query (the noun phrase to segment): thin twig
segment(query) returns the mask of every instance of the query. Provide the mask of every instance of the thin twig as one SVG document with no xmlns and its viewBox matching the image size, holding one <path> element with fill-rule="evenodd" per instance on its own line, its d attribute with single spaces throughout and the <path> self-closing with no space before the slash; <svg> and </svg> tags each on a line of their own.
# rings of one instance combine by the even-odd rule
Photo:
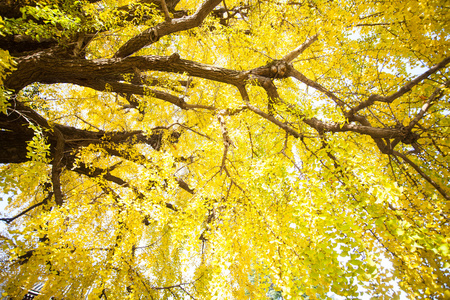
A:
<svg viewBox="0 0 450 300">
<path fill-rule="evenodd" d="M 104 131 L 92 124 L 88 122 L 82 118 L 75 114 L 74 116 L 81 121 L 90 126 L 96 129 L 100 132 L 104 132 Z"/>
<path fill-rule="evenodd" d="M 206 135 L 195 130 L 190 127 L 180 123 L 175 123 L 178 125 L 199 135 L 209 140 L 214 141 L 214 139 Z"/>
<path fill-rule="evenodd" d="M 249 138 L 251 149 L 251 159 L 255 158 L 254 157 L 254 155 L 257 155 L 254 150 L 254 148 L 252 138 L 250 127 L 247 124 L 247 127 Z"/>
<path fill-rule="evenodd" d="M 185 293 L 191 297 L 191 299 L 196 300 L 196 298 L 195 298 L 187 291 L 181 286 L 178 287 L 185 292 Z"/>
</svg>

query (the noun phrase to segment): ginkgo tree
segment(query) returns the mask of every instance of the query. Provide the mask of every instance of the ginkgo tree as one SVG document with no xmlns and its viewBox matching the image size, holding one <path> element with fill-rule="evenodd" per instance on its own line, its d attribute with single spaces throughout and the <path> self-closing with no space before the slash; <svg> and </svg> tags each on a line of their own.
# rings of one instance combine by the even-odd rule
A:
<svg viewBox="0 0 450 300">
<path fill-rule="evenodd" d="M 44 283 L 41 297 L 63 299 L 170 299 L 266 299 L 274 294 L 285 299 L 322 299 L 335 295 L 355 299 L 365 294 L 392 300 L 402 293 L 412 299 L 441 299 L 450 297 L 450 256 L 449 119 L 450 8 L 444 0 L 347 1 L 301 0 L 171 0 L 135 1 L 117 0 L 4 0 L 0 5 L 0 165 L 2 197 L 8 203 L 1 219 L 7 229 L 1 233 L 1 288 L 7 296 L 19 299 L 37 282 Z"/>
</svg>

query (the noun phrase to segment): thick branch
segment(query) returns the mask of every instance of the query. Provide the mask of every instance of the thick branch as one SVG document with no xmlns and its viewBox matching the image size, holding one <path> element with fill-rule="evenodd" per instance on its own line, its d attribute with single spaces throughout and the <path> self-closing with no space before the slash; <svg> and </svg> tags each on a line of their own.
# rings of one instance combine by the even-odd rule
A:
<svg viewBox="0 0 450 300">
<path fill-rule="evenodd" d="M 450 84 L 450 80 L 449 80 L 441 87 L 436 88 L 434 92 L 432 94 L 426 101 L 419 112 L 406 128 L 406 132 L 407 130 L 408 132 L 422 119 L 424 115 L 432 105 L 434 100 L 438 98 L 442 95 L 443 89 L 444 87 L 448 87 Z"/>
<path fill-rule="evenodd" d="M 74 165 L 74 161 L 72 161 L 67 167 L 72 171 L 87 176 L 91 178 L 100 177 L 106 180 L 114 183 L 122 187 L 129 187 L 129 184 L 125 181 L 119 177 L 113 175 L 108 172 L 108 170 L 100 168 L 94 168 L 86 166 L 84 163 L 78 162 L 76 166 Z"/>
<path fill-rule="evenodd" d="M 273 116 L 266 113 L 255 107 L 250 104 L 247 104 L 247 107 L 252 111 L 267 120 L 276 125 L 287 132 L 289 134 L 295 137 L 296 138 L 302 138 L 303 134 L 298 132 L 291 127 L 285 124 L 278 120 Z"/>
<path fill-rule="evenodd" d="M 315 118 L 305 118 L 301 115 L 297 115 L 303 122 L 319 132 L 349 132 L 347 131 L 368 135 L 375 139 L 384 138 L 390 139 L 404 136 L 404 132 L 400 129 L 392 128 L 381 128 L 356 124 L 329 122 L 325 122 Z M 247 101 L 247 107 L 252 111 L 286 131 L 289 134 L 297 138 L 303 137 L 303 134 L 299 133 L 287 125 L 279 121 L 274 117 L 264 112 L 253 106 Z M 248 97 L 244 88 L 239 88 L 244 101 Z M 284 103 L 288 108 L 295 109 L 291 105 Z"/>
<path fill-rule="evenodd" d="M 402 137 L 403 133 L 401 130 L 393 128 L 382 128 L 360 125 L 356 124 L 329 122 L 325 122 L 320 120 L 316 118 L 311 118 L 309 119 L 303 119 L 303 122 L 307 124 L 315 129 L 320 132 L 347 132 L 349 131 L 358 133 L 368 135 L 374 138 L 389 138 Z"/>
<path fill-rule="evenodd" d="M 102 80 L 106 82 L 111 81 L 117 81 L 117 74 L 134 74 L 136 67 L 142 72 L 147 70 L 177 73 L 235 85 L 239 84 L 248 77 L 248 73 L 223 68 L 181 59 L 177 53 L 170 56 L 146 56 L 119 58 L 88 60 L 81 59 L 59 60 L 55 60 L 54 57 L 29 57 L 25 59 L 19 60 L 17 70 L 5 79 L 5 87 L 9 89 L 17 91 L 30 84 L 36 82 L 51 84 L 56 83 L 70 83 L 82 86 L 99 86 L 94 81 Z"/>
<path fill-rule="evenodd" d="M 206 0 L 193 15 L 172 20 L 161 23 L 154 27 L 148 29 L 127 41 L 114 55 L 115 58 L 119 58 L 126 57 L 136 52 L 142 48 L 157 41 L 162 37 L 172 33 L 191 29 L 200 25 L 206 17 L 222 0 Z"/>
<path fill-rule="evenodd" d="M 278 91 L 272 79 L 265 77 L 256 75 L 252 75 L 252 79 L 256 79 L 256 83 L 257 83 L 264 88 L 268 96 L 268 109 L 269 115 L 273 115 L 274 113 L 274 104 L 276 104 L 280 99 L 280 95 L 279 97 Z M 249 82 L 254 83 L 254 81 L 252 80 Z"/>
<path fill-rule="evenodd" d="M 20 163 L 25 162 L 29 160 L 27 157 L 28 152 L 27 147 L 27 141 L 29 141 L 33 138 L 34 134 L 32 130 L 26 133 L 22 132 L 14 132 L 10 131 L 0 130 L 0 163 Z"/>
<path fill-rule="evenodd" d="M 12 110 L 8 115 L 0 114 L 0 154 L 0 163 L 18 163 L 25 162 L 29 160 L 27 148 L 27 143 L 34 135 L 34 130 L 28 127 L 29 121 L 51 131 L 45 131 L 50 148 L 50 154 L 53 159 L 53 163 L 56 169 L 56 161 L 60 161 L 60 157 L 58 153 L 62 153 L 66 154 L 71 153 L 75 150 L 93 144 L 105 145 L 109 143 L 124 144 L 136 144 L 134 143 L 148 144 L 157 151 L 161 145 L 162 134 L 161 130 L 157 130 L 146 136 L 142 131 L 120 132 L 101 132 L 84 130 L 59 124 L 53 124 L 53 128 L 49 126 L 47 120 L 30 108 L 26 107 L 21 103 L 15 100 L 16 109 Z M 170 135 L 172 140 L 175 141 L 179 134 L 175 132 Z M 58 132 L 63 134 L 58 147 Z M 61 152 L 57 149 L 64 149 Z"/>
<path fill-rule="evenodd" d="M 288 69 L 288 76 L 291 76 L 295 78 L 308 86 L 309 86 L 323 93 L 335 102 L 342 109 L 344 109 L 345 105 L 346 104 L 335 95 L 324 87 L 318 83 L 308 78 L 304 75 L 292 67 Z"/>
<path fill-rule="evenodd" d="M 397 156 L 401 158 L 408 164 L 419 174 L 435 188 L 446 200 L 450 200 L 450 197 L 444 189 L 426 174 L 413 162 L 405 155 L 396 151 L 391 152 Z"/>
<path fill-rule="evenodd" d="M 160 0 L 161 5 L 163 12 L 165 16 L 165 20 L 169 22 L 171 21 L 171 18 L 167 7 L 166 2 L 165 0 Z"/>
<path fill-rule="evenodd" d="M 297 57 L 304 51 L 314 42 L 318 39 L 318 34 L 315 34 L 314 36 L 307 38 L 307 39 L 304 43 L 294 50 L 283 57 L 282 60 L 288 63 L 292 62 L 296 57 Z"/>
<path fill-rule="evenodd" d="M 202 109 L 213 110 L 216 108 L 209 106 L 201 105 L 189 104 L 184 101 L 183 97 L 176 96 L 166 92 L 154 89 L 151 89 L 143 85 L 138 85 L 129 83 L 115 82 L 106 82 L 101 80 L 95 81 L 91 80 L 85 85 L 99 91 L 104 91 L 107 89 L 113 92 L 129 95 L 146 95 L 168 102 L 173 104 L 184 110 L 195 109 Z"/>
<path fill-rule="evenodd" d="M 143 85 L 139 85 L 126 83 L 116 82 L 107 82 L 100 80 L 96 81 L 90 81 L 85 85 L 99 91 L 105 91 L 107 87 L 109 91 L 126 94 L 143 95 L 141 96 L 148 95 L 160 99 L 173 104 L 183 109 L 186 109 L 186 104 L 182 98 L 173 95 L 159 90 L 153 89 L 148 88 Z"/>
<path fill-rule="evenodd" d="M 408 92 L 416 85 L 431 75 L 435 73 L 439 70 L 443 68 L 448 64 L 450 63 L 450 56 L 446 58 L 445 58 L 440 62 L 432 67 L 428 70 L 416 78 L 406 84 L 402 87 L 396 92 L 389 96 L 385 97 L 386 101 L 390 103 L 404 94 Z"/>
<path fill-rule="evenodd" d="M 257 108 L 251 105 L 249 101 L 249 97 L 247 92 L 245 86 L 239 84 L 238 88 L 242 98 L 246 103 L 246 107 L 250 110 L 276 125 L 284 130 L 289 134 L 297 138 L 303 137 L 303 135 L 294 130 L 294 129 L 278 120 L 273 116 L 264 112 Z"/>
<path fill-rule="evenodd" d="M 8 51 L 14 56 L 19 56 L 25 53 L 29 54 L 29 53 L 56 46 L 57 44 L 57 40 L 49 38 L 43 38 L 38 41 L 33 37 L 24 35 L 7 35 L 5 36 L 0 36 L 0 48 Z"/>
<path fill-rule="evenodd" d="M 431 75 L 435 73 L 439 70 L 445 67 L 450 61 L 450 56 L 445 58 L 440 62 L 432 67 L 428 70 L 403 86 L 396 92 L 386 97 L 374 94 L 370 96 L 367 100 L 362 102 L 357 106 L 351 109 L 348 113 L 348 115 L 352 115 L 361 110 L 371 105 L 376 101 L 381 102 L 392 103 L 396 99 L 400 97 L 411 90 L 414 86 L 418 84 Z"/>
</svg>

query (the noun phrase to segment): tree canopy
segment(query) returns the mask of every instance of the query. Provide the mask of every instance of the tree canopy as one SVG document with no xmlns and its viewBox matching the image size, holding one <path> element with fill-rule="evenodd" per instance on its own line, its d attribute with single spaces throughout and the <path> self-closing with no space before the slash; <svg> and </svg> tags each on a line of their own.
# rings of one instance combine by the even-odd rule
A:
<svg viewBox="0 0 450 300">
<path fill-rule="evenodd" d="M 2 197 L 8 204 L 0 219 L 8 228 L 1 234 L 1 287 L 9 297 L 21 298 L 36 282 L 46 283 L 41 292 L 48 298 L 80 299 L 87 294 L 90 299 L 262 299 L 283 295 L 283 299 L 321 299 L 337 295 L 352 299 L 365 295 L 392 300 L 402 293 L 413 299 L 450 298 L 450 256 L 449 119 L 450 7 L 445 0 L 328 1 L 324 0 L 136 0 L 5 0 L 0 5 L 0 165 Z"/>
</svg>

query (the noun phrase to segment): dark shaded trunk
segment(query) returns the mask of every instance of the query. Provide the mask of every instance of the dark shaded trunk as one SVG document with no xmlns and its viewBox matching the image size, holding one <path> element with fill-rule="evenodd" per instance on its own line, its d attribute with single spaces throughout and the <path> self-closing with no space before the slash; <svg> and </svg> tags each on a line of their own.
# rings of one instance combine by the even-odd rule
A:
<svg viewBox="0 0 450 300">
<path fill-rule="evenodd" d="M 124 132 L 104 132 L 83 130 L 68 126 L 58 124 L 54 124 L 54 128 L 60 132 L 65 140 L 62 163 L 71 167 L 74 162 L 76 151 L 91 144 L 95 144 L 108 149 L 111 143 L 116 144 L 147 144 L 157 151 L 161 147 L 163 136 L 163 129 L 155 129 L 153 133 L 147 136 L 140 131 Z M 40 116 L 34 111 L 20 107 L 20 111 L 13 111 L 6 115 L 0 113 L 0 163 L 21 163 L 29 160 L 27 147 L 27 143 L 32 139 L 35 133 L 29 126 L 29 122 L 33 122 L 36 125 L 43 126 L 43 122 L 38 120 Z M 50 146 L 50 156 L 52 159 L 55 155 L 57 141 L 57 137 L 52 130 L 44 131 L 47 142 Z M 177 131 L 170 133 L 170 142 L 176 143 L 180 135 Z M 118 152 L 111 155 L 118 155 Z"/>
<path fill-rule="evenodd" d="M 34 136 L 33 132 L 29 133 L 19 133 L 8 131 L 0 131 L 0 163 L 20 163 L 28 161 L 27 154 L 27 142 L 31 140 Z"/>
</svg>

